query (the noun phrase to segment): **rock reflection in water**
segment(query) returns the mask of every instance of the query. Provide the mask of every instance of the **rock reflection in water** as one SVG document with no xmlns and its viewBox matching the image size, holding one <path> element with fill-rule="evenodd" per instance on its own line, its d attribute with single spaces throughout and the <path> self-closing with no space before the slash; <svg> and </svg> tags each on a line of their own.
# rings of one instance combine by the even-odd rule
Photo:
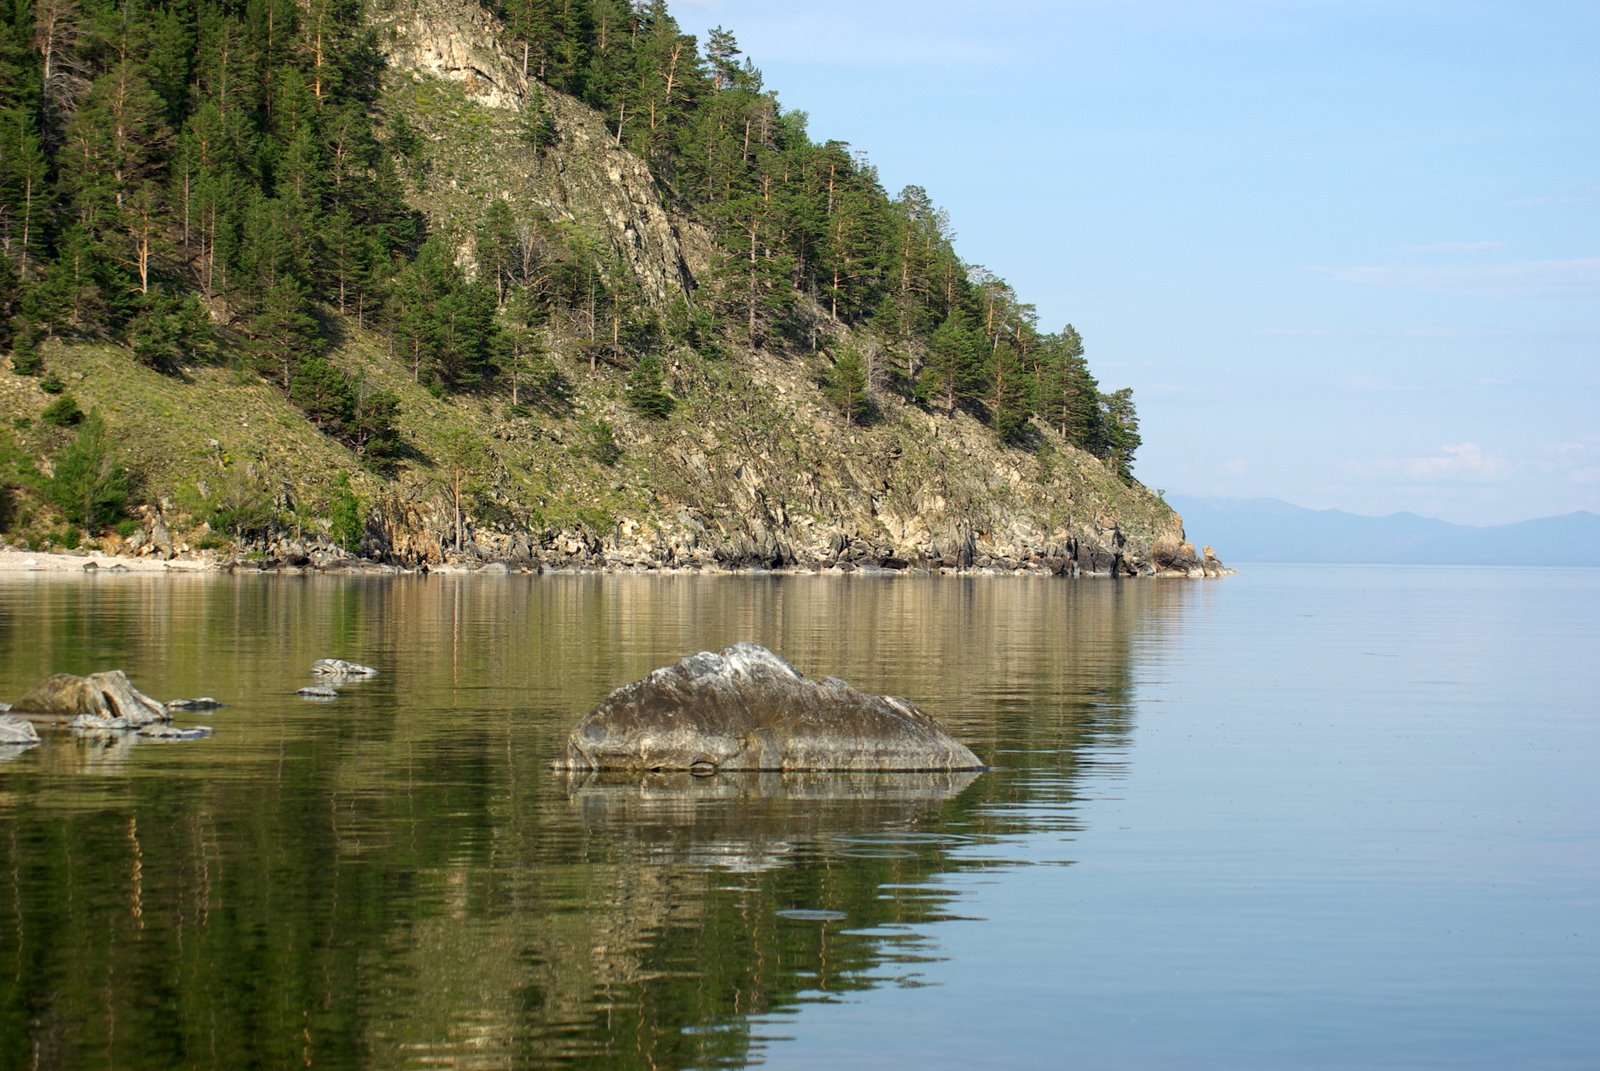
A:
<svg viewBox="0 0 1600 1071">
<path fill-rule="evenodd" d="M 603 827 L 644 845 L 651 855 L 697 866 L 754 873 L 796 863 L 798 848 L 820 846 L 829 840 L 908 827 L 960 793 L 981 775 L 971 770 L 897 774 L 739 773 L 700 777 L 686 773 L 577 775 L 568 782 L 568 796 L 585 825 Z"/>
</svg>

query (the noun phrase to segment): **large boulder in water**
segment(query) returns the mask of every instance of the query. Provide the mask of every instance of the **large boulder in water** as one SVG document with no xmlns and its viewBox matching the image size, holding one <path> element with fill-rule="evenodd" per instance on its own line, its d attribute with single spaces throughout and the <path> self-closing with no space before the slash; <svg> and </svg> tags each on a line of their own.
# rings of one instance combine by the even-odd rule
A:
<svg viewBox="0 0 1600 1071">
<path fill-rule="evenodd" d="M 162 704 L 134 688 L 124 672 L 116 670 L 82 676 L 54 674 L 13 703 L 13 712 L 36 722 L 65 723 L 74 728 L 117 729 L 137 729 L 147 725 L 171 721 L 171 716 Z"/>
<path fill-rule="evenodd" d="M 743 642 L 720 653 L 700 652 L 614 691 L 572 730 L 565 754 L 553 766 L 570 771 L 627 770 L 687 770 L 698 773 L 725 771 L 854 771 L 863 772 L 972 770 L 984 768 L 976 756 L 928 715 L 901 698 L 868 695 L 835 678 L 808 679 L 771 651 Z"/>
</svg>

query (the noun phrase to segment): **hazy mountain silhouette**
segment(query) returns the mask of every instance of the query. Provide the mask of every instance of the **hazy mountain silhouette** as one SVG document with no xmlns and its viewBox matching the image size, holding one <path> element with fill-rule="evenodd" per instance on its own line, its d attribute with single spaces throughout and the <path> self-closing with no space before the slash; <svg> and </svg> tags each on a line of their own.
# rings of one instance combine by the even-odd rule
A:
<svg viewBox="0 0 1600 1071">
<path fill-rule="evenodd" d="M 1183 517 L 1187 536 L 1195 545 L 1211 544 L 1224 561 L 1439 564 L 1600 565 L 1600 516 L 1585 511 L 1489 527 L 1458 525 L 1405 512 L 1375 518 L 1336 510 L 1310 510 L 1271 498 L 1243 499 L 1167 495 L 1167 500 Z"/>
</svg>

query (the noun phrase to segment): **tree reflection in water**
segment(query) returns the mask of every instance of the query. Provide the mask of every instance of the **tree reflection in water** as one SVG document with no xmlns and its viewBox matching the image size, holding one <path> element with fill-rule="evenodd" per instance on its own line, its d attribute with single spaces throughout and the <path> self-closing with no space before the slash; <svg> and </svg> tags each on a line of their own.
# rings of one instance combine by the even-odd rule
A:
<svg viewBox="0 0 1600 1071">
<path fill-rule="evenodd" d="M 382 580 L 0 582 L 0 697 L 52 672 L 118 667 L 158 697 L 212 693 L 229 700 L 209 741 L 102 749 L 57 733 L 0 772 L 0 1066 L 689 1067 L 742 1065 L 753 1057 L 752 1017 L 878 985 L 920 985 L 919 967 L 938 954 L 936 928 L 962 916 L 952 873 L 1024 865 L 1014 846 L 1039 832 L 1072 833 L 1082 767 L 1122 762 L 1129 736 L 1131 663 L 1161 644 L 1166 622 L 1193 597 L 1192 585 L 992 579 L 472 577 Z M 613 687 L 692 651 L 759 641 L 805 669 L 915 700 L 996 768 L 983 774 L 565 780 L 546 769 L 574 720 Z M 321 706 L 293 698 L 312 660 L 349 656 L 384 672 Z"/>
</svg>

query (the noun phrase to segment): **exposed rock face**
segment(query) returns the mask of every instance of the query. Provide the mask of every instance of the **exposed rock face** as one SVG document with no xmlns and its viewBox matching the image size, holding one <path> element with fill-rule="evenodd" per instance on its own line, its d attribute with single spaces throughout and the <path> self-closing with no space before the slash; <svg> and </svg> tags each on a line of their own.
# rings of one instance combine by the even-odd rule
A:
<svg viewBox="0 0 1600 1071">
<path fill-rule="evenodd" d="M 1217 577 L 1231 574 L 1233 570 L 1226 568 L 1209 545 L 1205 547 L 1203 553 L 1197 553 L 1192 543 L 1168 539 L 1157 543 L 1153 550 L 1153 558 L 1156 569 L 1161 575 L 1185 576 L 1194 578 Z"/>
<path fill-rule="evenodd" d="M 162 704 L 134 688 L 123 671 L 114 670 L 81 677 L 69 674 L 57 674 L 48 678 L 15 702 L 14 711 L 36 722 L 64 723 L 73 728 L 116 730 L 141 728 L 147 725 L 170 722 L 171 716 Z"/>
<path fill-rule="evenodd" d="M 808 679 L 772 652 L 754 644 L 740 643 L 719 654 L 701 652 L 615 691 L 573 729 L 565 754 L 554 766 L 569 771 L 624 770 L 685 770 L 707 774 L 725 770 L 890 772 L 982 769 L 982 762 L 932 718 L 903 699 L 865 694 L 834 678 Z"/>
<path fill-rule="evenodd" d="M 390 64 L 463 84 L 469 96 L 490 108 L 520 109 L 528 84 L 497 39 L 498 23 L 477 4 L 451 4 L 428 0 L 411 0 L 394 6 L 387 21 L 388 37 L 385 50 Z"/>
<path fill-rule="evenodd" d="M 605 236 L 614 260 L 626 266 L 645 294 L 658 303 L 688 294 L 695 286 L 694 272 L 710 262 L 710 244 L 698 228 L 669 216 L 647 164 L 619 146 L 601 118 L 571 97 L 531 84 L 516 61 L 521 49 L 500 39 L 501 25 L 478 5 L 437 0 L 400 0 L 382 19 L 386 28 L 384 48 L 391 70 L 456 82 L 469 99 L 489 110 L 496 125 L 494 150 L 461 162 L 445 189 L 432 191 L 433 196 L 467 195 L 475 219 L 484 197 L 502 197 L 516 206 L 536 206 L 547 219 L 581 220 Z M 507 161 L 504 144 L 516 144 L 521 115 L 534 96 L 550 111 L 567 143 L 545 166 L 529 164 L 530 152 Z M 427 132 L 427 116 L 417 118 Z"/>
</svg>

